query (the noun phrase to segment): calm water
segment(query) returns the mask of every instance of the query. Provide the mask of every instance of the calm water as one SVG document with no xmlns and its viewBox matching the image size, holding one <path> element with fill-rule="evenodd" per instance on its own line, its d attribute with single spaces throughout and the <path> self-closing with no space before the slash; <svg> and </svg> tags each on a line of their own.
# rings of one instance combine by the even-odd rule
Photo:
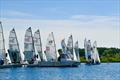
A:
<svg viewBox="0 0 120 80">
<path fill-rule="evenodd" d="M 83 62 L 79 67 L 75 68 L 12 68 L 0 69 L 0 80 L 120 80 L 120 63 L 103 63 L 99 65 L 93 65 L 89 66 L 84 64 Z"/>
</svg>

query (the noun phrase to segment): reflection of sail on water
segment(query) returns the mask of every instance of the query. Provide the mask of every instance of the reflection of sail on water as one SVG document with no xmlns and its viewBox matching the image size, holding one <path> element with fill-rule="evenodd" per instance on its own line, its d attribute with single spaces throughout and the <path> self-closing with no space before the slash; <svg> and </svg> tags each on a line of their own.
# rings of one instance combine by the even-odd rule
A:
<svg viewBox="0 0 120 80">
<path fill-rule="evenodd" d="M 29 27 L 26 31 L 25 35 L 24 44 L 24 50 L 25 60 L 30 61 L 32 60 L 35 54 L 34 55 L 35 52 L 33 39 L 31 27 Z"/>
<path fill-rule="evenodd" d="M 79 45 L 77 40 L 75 43 L 74 49 L 75 49 L 76 56 L 78 61 L 80 61 L 79 50 Z"/>
<path fill-rule="evenodd" d="M 56 46 L 53 33 L 54 32 L 50 33 L 47 39 L 46 52 L 47 61 L 57 61 L 57 55 L 56 50 Z"/>
<path fill-rule="evenodd" d="M 5 60 L 5 45 L 3 32 L 2 23 L 0 21 L 0 61 L 1 59 Z"/>
<path fill-rule="evenodd" d="M 67 49 L 67 53 L 70 55 L 73 60 L 77 60 L 76 55 L 73 50 L 73 38 L 71 34 L 68 39 Z"/>
<path fill-rule="evenodd" d="M 45 54 L 43 54 L 42 49 L 42 45 L 41 40 L 40 31 L 38 29 L 34 34 L 34 44 L 37 51 L 40 57 L 41 61 L 47 61 Z"/>
<path fill-rule="evenodd" d="M 9 40 L 9 50 L 8 50 L 11 61 L 12 62 L 16 63 L 20 63 L 21 59 L 20 50 L 19 45 L 16 34 L 15 29 L 13 29 L 10 31 Z"/>
</svg>

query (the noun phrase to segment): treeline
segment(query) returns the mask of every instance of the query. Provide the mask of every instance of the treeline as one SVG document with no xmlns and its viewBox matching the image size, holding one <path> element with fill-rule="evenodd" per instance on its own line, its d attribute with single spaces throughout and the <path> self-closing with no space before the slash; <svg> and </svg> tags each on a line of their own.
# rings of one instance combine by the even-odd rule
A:
<svg viewBox="0 0 120 80">
<path fill-rule="evenodd" d="M 120 49 L 118 48 L 109 48 L 101 47 L 96 48 L 98 49 L 99 55 L 102 63 L 103 62 L 120 62 Z M 85 62 L 86 61 L 85 58 L 85 52 L 84 47 L 83 49 L 79 49 L 80 58 L 81 62 Z M 61 51 L 61 49 L 57 50 L 60 51 Z"/>
</svg>

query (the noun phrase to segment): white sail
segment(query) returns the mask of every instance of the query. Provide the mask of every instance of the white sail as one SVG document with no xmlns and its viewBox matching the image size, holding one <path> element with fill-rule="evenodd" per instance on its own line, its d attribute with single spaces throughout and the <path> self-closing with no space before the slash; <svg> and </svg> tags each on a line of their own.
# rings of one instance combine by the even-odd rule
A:
<svg viewBox="0 0 120 80">
<path fill-rule="evenodd" d="M 0 21 L 0 60 L 3 59 L 1 60 L 5 60 L 5 48 L 4 37 L 3 32 L 2 23 Z"/>
<path fill-rule="evenodd" d="M 77 58 L 75 52 L 73 50 L 73 38 L 71 34 L 68 39 L 67 48 L 67 53 L 70 55 L 73 60 L 77 60 Z"/>
<path fill-rule="evenodd" d="M 85 37 L 84 43 L 85 55 L 86 61 L 88 61 L 87 50 L 87 41 Z"/>
<path fill-rule="evenodd" d="M 67 54 L 67 53 L 66 50 L 67 52 L 67 47 L 65 41 L 65 40 L 64 38 L 61 42 L 62 50 L 63 53 L 61 54 Z"/>
<path fill-rule="evenodd" d="M 85 59 L 88 61 L 92 59 L 94 55 L 93 56 L 92 50 L 91 41 L 89 39 L 88 42 L 87 40 L 85 44 L 86 46 L 85 47 L 87 51 L 86 52 L 88 53 L 85 53 L 87 58 Z"/>
<path fill-rule="evenodd" d="M 14 61 L 18 63 L 19 62 L 20 64 L 21 58 L 21 57 L 19 45 L 16 34 L 14 27 L 10 32 L 9 39 L 9 49 L 8 50 L 11 61 L 14 62 Z"/>
<path fill-rule="evenodd" d="M 93 48 L 94 60 L 95 62 L 99 62 L 100 63 L 99 53 L 98 52 L 97 47 L 97 43 L 96 40 L 93 44 Z"/>
<path fill-rule="evenodd" d="M 6 53 L 5 48 L 5 43 L 3 31 L 2 23 L 0 21 L 0 60 L 4 60 L 4 64 L 12 63 L 11 62 L 11 61 L 9 57 L 9 55 L 10 54 Z"/>
<path fill-rule="evenodd" d="M 24 50 L 25 60 L 30 61 L 31 61 L 32 58 L 33 60 L 35 53 L 35 51 L 33 37 L 31 27 L 29 27 L 26 31 L 25 35 L 24 44 Z"/>
<path fill-rule="evenodd" d="M 57 61 L 57 57 L 56 46 L 54 38 L 53 32 L 51 32 L 48 37 L 47 39 L 46 52 L 47 61 Z"/>
<path fill-rule="evenodd" d="M 79 45 L 77 40 L 75 43 L 75 46 L 74 47 L 77 58 L 78 61 L 80 61 L 79 50 Z"/>
<path fill-rule="evenodd" d="M 38 29 L 34 34 L 34 44 L 37 51 L 42 62 L 43 61 L 47 61 L 46 56 L 42 51 L 42 45 L 41 40 L 40 31 Z"/>
</svg>

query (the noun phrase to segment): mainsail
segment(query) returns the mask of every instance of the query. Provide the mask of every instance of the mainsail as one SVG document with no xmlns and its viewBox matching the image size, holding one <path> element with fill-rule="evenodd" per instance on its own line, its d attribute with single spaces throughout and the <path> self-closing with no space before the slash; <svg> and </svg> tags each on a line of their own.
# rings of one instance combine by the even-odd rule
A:
<svg viewBox="0 0 120 80">
<path fill-rule="evenodd" d="M 97 44 L 96 40 L 93 44 L 93 52 L 94 58 L 93 56 L 94 62 L 94 63 L 97 62 L 101 63 L 100 62 L 99 54 L 97 48 Z"/>
<path fill-rule="evenodd" d="M 67 48 L 67 52 L 71 57 L 72 60 L 77 60 L 76 54 L 74 53 L 73 48 L 73 38 L 71 34 L 68 39 Z"/>
<path fill-rule="evenodd" d="M 42 49 L 42 44 L 41 40 L 40 31 L 38 29 L 34 34 L 34 44 L 37 51 L 40 57 L 41 61 L 47 61 L 46 56 L 47 55 L 43 54 Z"/>
<path fill-rule="evenodd" d="M 78 61 L 80 61 L 79 50 L 79 45 L 77 40 L 75 43 L 75 46 L 74 47 L 77 58 Z"/>
<path fill-rule="evenodd" d="M 34 59 L 33 61 L 35 53 L 34 42 L 31 28 L 30 26 L 26 31 L 25 35 L 24 44 L 24 50 L 25 60 L 29 62 L 30 64 L 32 62 L 33 64 Z"/>
<path fill-rule="evenodd" d="M 54 38 L 53 32 L 51 32 L 48 37 L 47 39 L 46 52 L 47 61 L 57 61 L 57 57 L 56 46 Z"/>
<path fill-rule="evenodd" d="M 0 21 L 0 60 L 5 60 L 5 47 L 4 36 L 3 32 L 2 23 Z"/>
<path fill-rule="evenodd" d="M 8 52 L 12 63 L 20 63 L 21 59 L 20 50 L 19 45 L 16 34 L 14 27 L 10 32 L 9 39 L 9 47 Z"/>
<path fill-rule="evenodd" d="M 87 50 L 87 41 L 85 37 L 84 43 L 85 55 L 86 61 L 88 61 Z"/>
<path fill-rule="evenodd" d="M 86 38 L 84 44 L 85 49 L 85 53 L 86 59 L 87 61 L 91 61 L 91 60 L 93 57 L 92 50 L 91 41 L 89 39 L 87 42 Z"/>
<path fill-rule="evenodd" d="M 67 53 L 66 50 L 67 52 L 67 47 L 65 41 L 65 40 L 64 38 L 61 42 L 62 52 L 62 54 L 67 54 Z"/>
</svg>

